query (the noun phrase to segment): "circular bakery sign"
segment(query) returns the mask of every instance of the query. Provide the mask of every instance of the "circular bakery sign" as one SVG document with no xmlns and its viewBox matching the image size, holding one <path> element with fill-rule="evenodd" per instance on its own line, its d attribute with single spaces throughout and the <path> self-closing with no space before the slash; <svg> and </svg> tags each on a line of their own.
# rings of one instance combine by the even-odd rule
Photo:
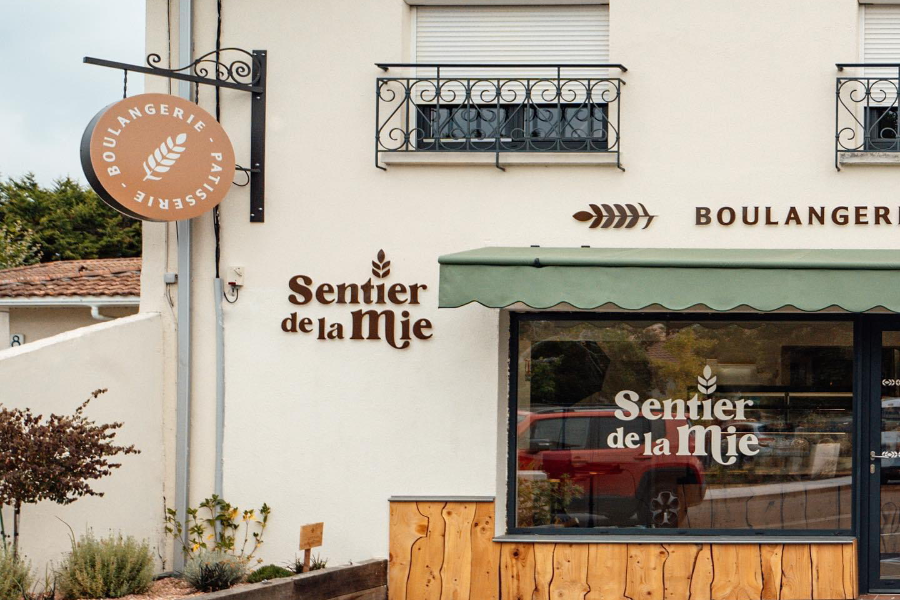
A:
<svg viewBox="0 0 900 600">
<path fill-rule="evenodd" d="M 179 97 L 163 94 L 142 94 L 113 103 L 102 110 L 94 117 L 84 132 L 81 145 L 81 159 L 84 172 L 91 186 L 105 202 L 118 211 L 135 218 L 153 221 L 173 221 L 193 218 L 208 211 L 221 202 L 231 186 L 235 170 L 234 151 L 228 136 L 215 118 L 195 104 Z"/>
</svg>

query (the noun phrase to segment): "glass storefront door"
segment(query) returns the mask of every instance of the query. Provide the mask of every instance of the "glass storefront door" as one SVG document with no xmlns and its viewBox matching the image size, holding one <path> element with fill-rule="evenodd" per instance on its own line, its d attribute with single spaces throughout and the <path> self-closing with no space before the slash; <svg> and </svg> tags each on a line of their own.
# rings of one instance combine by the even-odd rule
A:
<svg viewBox="0 0 900 600">
<path fill-rule="evenodd" d="M 900 589 L 900 330 L 882 329 L 874 332 L 874 337 L 877 343 L 873 350 L 871 362 L 875 377 L 871 378 L 873 390 L 868 396 L 872 400 L 869 405 L 870 416 L 869 445 L 862 464 L 866 472 L 868 497 L 868 589 Z"/>
</svg>

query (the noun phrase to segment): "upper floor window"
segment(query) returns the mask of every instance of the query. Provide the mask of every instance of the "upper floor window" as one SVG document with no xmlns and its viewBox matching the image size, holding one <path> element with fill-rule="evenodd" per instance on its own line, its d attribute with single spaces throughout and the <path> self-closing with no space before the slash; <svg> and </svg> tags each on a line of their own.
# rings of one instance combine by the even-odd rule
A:
<svg viewBox="0 0 900 600">
<path fill-rule="evenodd" d="M 608 5 L 561 5 L 555 6 L 433 6 L 415 8 L 412 65 L 403 70 L 391 68 L 389 76 L 378 80 L 378 151 L 497 151 L 617 152 L 621 81 L 609 75 L 609 14 Z"/>
<path fill-rule="evenodd" d="M 836 152 L 844 153 L 900 152 L 900 124 L 898 120 L 898 100 L 900 89 L 900 4 L 862 5 L 862 18 L 860 63 L 851 65 L 841 65 L 841 72 L 837 80 L 837 117 Z M 844 154 L 837 157 L 843 161 L 848 156 Z"/>
</svg>

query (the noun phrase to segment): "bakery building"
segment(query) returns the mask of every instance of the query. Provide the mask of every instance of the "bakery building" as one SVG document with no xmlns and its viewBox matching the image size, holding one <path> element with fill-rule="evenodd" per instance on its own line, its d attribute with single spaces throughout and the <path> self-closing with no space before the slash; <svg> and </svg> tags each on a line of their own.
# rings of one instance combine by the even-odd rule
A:
<svg viewBox="0 0 900 600">
<path fill-rule="evenodd" d="M 127 378 L 104 370 L 139 405 L 147 485 L 159 488 L 141 526 L 153 537 L 157 496 L 179 512 L 215 492 L 240 506 L 267 503 L 273 508 L 263 556 L 270 562 L 293 554 L 301 524 L 325 522 L 324 554 L 334 563 L 388 556 L 390 599 L 843 598 L 900 589 L 900 211 L 893 189 L 900 170 L 900 5 L 852 0 L 655 2 L 650 0 L 290 2 L 147 1 L 147 89 L 157 110 L 123 126 L 115 148 L 88 147 L 89 179 L 126 213 L 145 218 L 140 314 L 103 326 L 88 337 L 125 332 L 135 348 L 150 344 Z M 163 106 L 182 104 L 195 101 L 210 116 L 202 130 L 157 124 Z M 90 138 L 142 106 L 140 97 L 115 104 L 93 122 Z M 107 500 L 127 501 L 136 490 L 111 482 Z M 95 343 L 73 367 L 93 369 Z M 112 512 L 105 526 L 126 528 L 128 516 Z M 181 168 L 186 193 L 165 187 Z M 23 350 L 3 363 L 40 358 Z"/>
</svg>

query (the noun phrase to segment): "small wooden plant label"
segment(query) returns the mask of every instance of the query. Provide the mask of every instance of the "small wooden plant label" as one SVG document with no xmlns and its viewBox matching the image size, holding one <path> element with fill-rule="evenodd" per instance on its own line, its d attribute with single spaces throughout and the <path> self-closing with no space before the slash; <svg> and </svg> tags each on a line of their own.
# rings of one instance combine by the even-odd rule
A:
<svg viewBox="0 0 900 600">
<path fill-rule="evenodd" d="M 303 572 L 308 572 L 310 568 L 311 556 L 311 549 L 322 546 L 323 538 L 324 523 L 318 523 L 301 526 L 299 549 L 304 551 Z"/>
</svg>

